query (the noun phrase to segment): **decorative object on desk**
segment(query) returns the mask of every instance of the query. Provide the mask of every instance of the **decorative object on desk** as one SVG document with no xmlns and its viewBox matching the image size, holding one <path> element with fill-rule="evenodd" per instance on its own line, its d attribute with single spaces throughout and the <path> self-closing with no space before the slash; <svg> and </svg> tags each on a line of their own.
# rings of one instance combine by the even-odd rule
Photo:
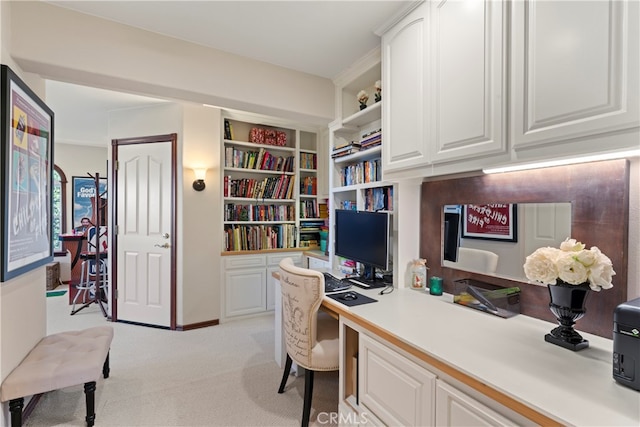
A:
<svg viewBox="0 0 640 427">
<path fill-rule="evenodd" d="M 380 101 L 381 101 L 381 90 L 382 92 L 381 81 L 379 80 L 377 80 L 374 85 L 376 91 L 374 95 L 374 98 L 376 103 Z"/>
<path fill-rule="evenodd" d="M 428 268 L 426 265 L 427 261 L 421 258 L 412 261 L 411 266 L 411 289 L 424 289 L 426 285 L 427 272 Z"/>
<path fill-rule="evenodd" d="M 367 102 L 369 98 L 369 96 L 367 92 L 363 90 L 361 90 L 357 95 L 357 99 L 360 105 L 360 110 L 364 110 L 367 106 Z"/>
<path fill-rule="evenodd" d="M 432 295 L 440 296 L 443 292 L 443 281 L 442 277 L 434 276 L 429 279 L 430 286 L 429 289 L 429 293 Z"/>
<path fill-rule="evenodd" d="M 587 251 L 584 244 L 573 239 L 568 238 L 561 244 L 559 249 L 549 247 L 539 248 L 526 258 L 524 269 L 526 277 L 530 280 L 548 285 L 550 297 L 550 309 L 557 318 L 560 325 L 544 336 L 546 341 L 576 351 L 587 348 L 589 344 L 573 327 L 576 321 L 583 317 L 586 312 L 585 305 L 589 290 L 597 291 L 612 288 L 612 277 L 615 273 L 610 259 L 595 246 Z"/>
</svg>

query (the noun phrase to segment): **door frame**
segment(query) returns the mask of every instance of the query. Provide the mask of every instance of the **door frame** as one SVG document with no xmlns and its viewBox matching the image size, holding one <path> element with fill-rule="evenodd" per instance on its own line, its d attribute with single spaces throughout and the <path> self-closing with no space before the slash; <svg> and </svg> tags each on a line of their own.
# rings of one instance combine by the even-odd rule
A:
<svg viewBox="0 0 640 427">
<path fill-rule="evenodd" d="M 171 142 L 171 216 L 172 214 L 170 237 L 171 252 L 170 303 L 170 330 L 177 330 L 177 241 L 176 237 L 177 221 L 177 133 L 140 137 L 112 139 L 112 163 L 111 167 L 112 183 L 112 226 L 117 227 L 118 215 L 117 195 L 118 153 L 118 147 L 125 145 L 162 143 Z M 118 267 L 117 260 L 117 233 L 110 233 L 111 237 L 110 245 L 113 249 L 111 264 L 111 307 L 112 321 L 118 321 L 117 298 L 117 271 Z"/>
</svg>

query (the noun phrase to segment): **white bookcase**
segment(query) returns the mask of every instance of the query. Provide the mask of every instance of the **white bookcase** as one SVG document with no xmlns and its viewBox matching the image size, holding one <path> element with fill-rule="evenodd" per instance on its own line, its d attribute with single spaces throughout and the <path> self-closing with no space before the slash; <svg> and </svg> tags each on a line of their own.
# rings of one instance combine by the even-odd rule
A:
<svg viewBox="0 0 640 427">
<path fill-rule="evenodd" d="M 329 241 L 329 262 L 333 269 L 339 269 L 340 261 L 334 254 L 333 239 L 333 231 L 336 227 L 333 212 L 337 209 L 350 209 L 376 211 L 393 211 L 397 197 L 397 187 L 394 183 L 382 180 L 382 147 L 384 143 L 384 129 L 382 129 L 382 112 L 384 100 L 384 88 L 382 88 L 382 101 L 376 102 L 374 98 L 375 82 L 381 79 L 381 67 L 379 48 L 363 58 L 344 74 L 334 80 L 336 91 L 337 119 L 330 125 L 329 142 L 330 224 Z M 380 130 L 382 134 L 382 143 L 344 156 L 334 158 L 331 156 L 334 148 L 342 146 L 352 141 L 360 142 L 369 134 Z M 366 108 L 360 109 L 357 97 L 359 90 L 364 90 L 370 95 Z"/>
<path fill-rule="evenodd" d="M 304 129 L 265 119 L 225 114 L 223 121 L 222 175 L 221 179 L 223 199 L 222 213 L 223 223 L 223 252 L 258 251 L 277 249 L 287 250 L 306 246 L 303 242 L 309 241 L 309 235 L 318 232 L 309 224 L 316 224 L 318 229 L 323 220 L 319 218 L 317 133 L 311 129 Z M 250 136 L 252 132 L 261 132 L 265 142 L 258 142 Z"/>
</svg>

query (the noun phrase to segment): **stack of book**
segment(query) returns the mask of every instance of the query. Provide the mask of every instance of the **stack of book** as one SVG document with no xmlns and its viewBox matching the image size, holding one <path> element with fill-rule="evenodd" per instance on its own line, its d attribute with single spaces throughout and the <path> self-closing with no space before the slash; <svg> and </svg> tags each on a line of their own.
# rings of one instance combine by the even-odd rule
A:
<svg viewBox="0 0 640 427">
<path fill-rule="evenodd" d="M 336 158 L 348 155 L 360 151 L 362 145 L 358 142 L 352 141 L 344 145 L 340 146 L 336 146 L 333 150 L 331 156 L 332 158 Z"/>
<path fill-rule="evenodd" d="M 329 218 L 328 207 L 329 206 L 325 203 L 319 203 L 318 207 L 319 209 L 319 218 Z"/>
<path fill-rule="evenodd" d="M 360 149 L 363 150 L 380 145 L 382 141 L 381 134 L 381 128 L 373 131 L 363 134 L 360 142 Z"/>
<path fill-rule="evenodd" d="M 300 185 L 300 195 L 317 195 L 317 178 L 313 176 L 308 176 L 303 178 L 302 179 Z"/>
<path fill-rule="evenodd" d="M 318 205 L 316 200 L 300 200 L 300 218 L 319 218 Z"/>
<path fill-rule="evenodd" d="M 293 199 L 294 182 L 295 178 L 290 175 L 283 175 L 278 177 L 267 177 L 262 180 L 243 178 L 245 179 L 232 179 L 231 176 L 224 176 L 224 197 L 252 198 L 253 199 Z"/>
</svg>

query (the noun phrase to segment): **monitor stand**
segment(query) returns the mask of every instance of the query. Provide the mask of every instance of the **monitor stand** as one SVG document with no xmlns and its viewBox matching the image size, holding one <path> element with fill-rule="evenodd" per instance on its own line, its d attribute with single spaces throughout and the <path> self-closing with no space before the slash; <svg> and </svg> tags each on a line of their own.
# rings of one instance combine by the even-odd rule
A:
<svg viewBox="0 0 640 427">
<path fill-rule="evenodd" d="M 363 273 L 359 277 L 355 278 L 350 278 L 349 281 L 351 283 L 355 286 L 365 289 L 369 289 L 382 288 L 387 286 L 388 284 L 381 279 L 377 279 L 375 276 L 375 267 L 369 265 L 365 265 Z"/>
</svg>

